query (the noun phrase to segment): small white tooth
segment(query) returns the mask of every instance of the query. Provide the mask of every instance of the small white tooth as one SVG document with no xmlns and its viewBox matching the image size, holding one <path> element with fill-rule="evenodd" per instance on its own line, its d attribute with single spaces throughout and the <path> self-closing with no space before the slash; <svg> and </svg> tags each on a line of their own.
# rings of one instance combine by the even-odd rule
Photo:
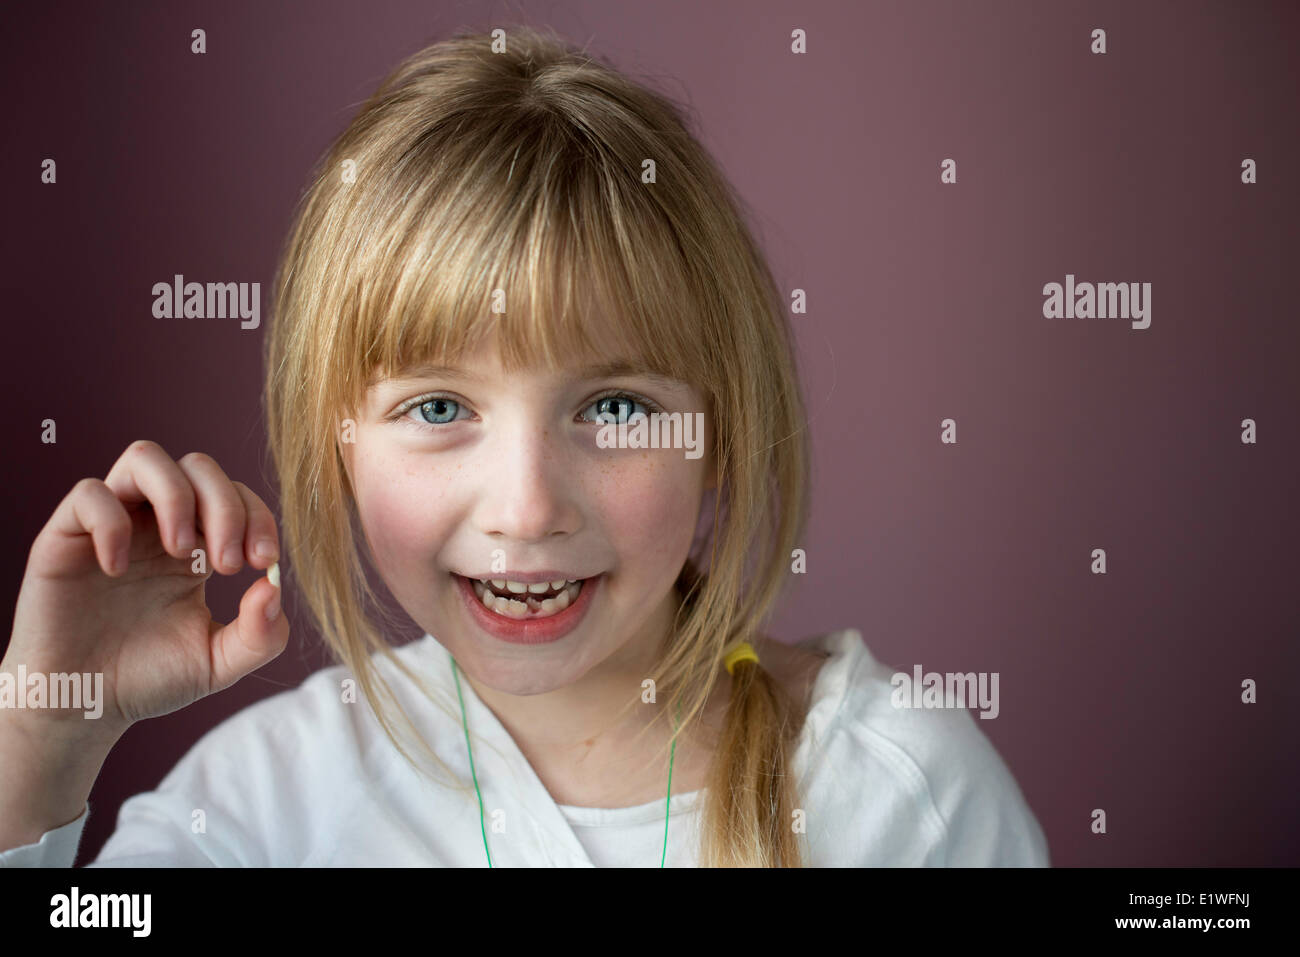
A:
<svg viewBox="0 0 1300 957">
<path fill-rule="evenodd" d="M 566 590 L 561 592 L 554 600 L 557 611 L 561 611 L 568 607 L 571 601 L 570 591 Z"/>
<path fill-rule="evenodd" d="M 473 586 L 475 593 L 481 600 L 486 592 L 486 587 L 481 581 L 473 581 Z"/>
<path fill-rule="evenodd" d="M 506 579 L 505 586 L 511 593 L 521 594 L 528 591 L 528 586 L 527 584 Z"/>
<path fill-rule="evenodd" d="M 491 582 L 492 586 L 498 589 L 505 589 L 505 580 L 501 579 L 492 579 Z"/>
<path fill-rule="evenodd" d="M 528 585 L 528 592 L 535 594 L 541 594 L 551 590 L 551 583 L 545 582 L 538 582 Z"/>
<path fill-rule="evenodd" d="M 497 598 L 492 592 L 485 590 L 480 596 L 480 598 L 485 607 L 491 610 L 496 610 L 494 608 Z"/>
<path fill-rule="evenodd" d="M 557 606 L 559 600 L 555 598 L 547 598 L 541 602 L 541 611 L 542 615 L 550 615 L 555 613 L 560 610 Z"/>
<path fill-rule="evenodd" d="M 566 586 L 566 580 L 557 580 L 549 583 L 550 589 L 558 592 Z"/>
</svg>

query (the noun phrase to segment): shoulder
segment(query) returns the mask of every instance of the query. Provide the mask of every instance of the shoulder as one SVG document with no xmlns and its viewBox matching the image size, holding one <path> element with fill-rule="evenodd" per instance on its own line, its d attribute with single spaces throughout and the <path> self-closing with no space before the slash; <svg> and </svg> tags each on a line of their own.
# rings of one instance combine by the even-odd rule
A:
<svg viewBox="0 0 1300 957">
<path fill-rule="evenodd" d="M 351 672 L 340 664 L 314 672 L 297 688 L 281 692 L 242 709 L 204 734 L 171 769 L 155 790 L 133 796 L 122 805 L 116 828 L 96 863 L 161 854 L 195 863 L 213 863 L 223 866 L 264 866 L 308 860 L 322 835 L 364 797 L 367 783 L 383 777 L 398 754 L 383 734 Z M 375 660 L 388 682 L 395 683 L 391 664 Z M 409 659 L 421 650 L 409 645 L 395 650 L 399 657 Z"/>
<path fill-rule="evenodd" d="M 274 773 L 281 790 L 292 785 L 293 775 L 282 773 L 291 768 L 301 771 L 306 786 L 319 785 L 318 777 L 332 777 L 342 781 L 357 781 L 360 774 L 377 778 L 397 754 L 374 715 L 357 677 L 344 665 L 333 665 L 312 673 L 298 688 L 275 694 L 236 713 L 205 734 L 179 764 L 219 761 L 234 763 L 246 772 Z M 419 720 L 423 696 L 384 655 L 377 651 L 370 656 L 376 672 L 385 680 L 399 708 Z M 431 637 L 427 637 L 392 649 L 395 658 L 414 672 L 428 671 L 428 659 L 442 649 Z"/>
<path fill-rule="evenodd" d="M 330 762 L 353 764 L 366 760 L 361 747 L 372 732 L 363 694 L 350 670 L 339 664 L 315 671 L 296 688 L 274 694 L 235 713 L 202 736 L 177 766 L 210 762 L 234 763 L 250 771 L 265 770 L 264 763 L 286 757 L 297 767 L 310 767 L 327 755 Z"/>
<path fill-rule="evenodd" d="M 814 686 L 823 664 L 831 658 L 832 653 L 819 645 L 816 641 L 799 644 L 788 644 L 769 639 L 762 642 L 761 665 L 793 700 L 802 704 L 806 710 Z"/>
<path fill-rule="evenodd" d="M 806 651 L 826 650 L 830 655 L 818 673 L 808 719 L 806 788 L 834 811 L 823 837 L 834 840 L 839 829 L 852 831 L 846 843 L 841 833 L 836 853 L 853 855 L 850 865 L 1047 866 L 1048 857 L 1045 837 L 1011 772 L 967 707 L 919 708 L 902 706 L 895 676 L 906 672 L 877 661 L 857 630 L 849 629 L 828 634 L 805 644 Z"/>
</svg>

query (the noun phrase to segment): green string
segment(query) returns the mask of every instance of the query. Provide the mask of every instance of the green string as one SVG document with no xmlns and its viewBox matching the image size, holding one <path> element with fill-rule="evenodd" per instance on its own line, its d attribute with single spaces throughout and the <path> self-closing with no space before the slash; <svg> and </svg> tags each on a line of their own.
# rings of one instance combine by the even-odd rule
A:
<svg viewBox="0 0 1300 957">
<path fill-rule="evenodd" d="M 472 777 L 480 809 L 481 828 L 485 850 L 487 854 L 489 868 L 493 867 L 487 842 L 482 798 L 476 777 L 472 756 L 463 700 L 458 675 L 458 670 L 453 656 L 452 659 L 452 668 L 462 712 L 462 721 L 467 747 Z"/>
<path fill-rule="evenodd" d="M 681 702 L 678 697 L 676 712 L 674 719 L 674 735 L 672 741 L 670 757 L 670 765 L 666 803 L 665 832 L 663 855 L 661 859 L 661 869 L 665 867 L 667 841 L 668 837 L 668 824 L 670 811 L 672 770 L 675 757 L 676 734 L 680 715 Z"/>
<path fill-rule="evenodd" d="M 458 674 L 458 670 L 454 657 L 449 654 L 462 714 L 462 725 L 464 730 L 472 777 L 480 809 L 481 831 L 489 868 L 493 867 L 487 840 L 483 802 L 477 779 L 472 756 L 465 709 Z M 674 721 L 674 735 L 672 741 L 666 805 L 665 832 L 663 854 L 661 858 L 661 868 L 665 867 L 671 796 L 671 783 L 673 767 L 675 759 L 676 733 L 680 716 L 681 703 L 679 696 Z"/>
</svg>

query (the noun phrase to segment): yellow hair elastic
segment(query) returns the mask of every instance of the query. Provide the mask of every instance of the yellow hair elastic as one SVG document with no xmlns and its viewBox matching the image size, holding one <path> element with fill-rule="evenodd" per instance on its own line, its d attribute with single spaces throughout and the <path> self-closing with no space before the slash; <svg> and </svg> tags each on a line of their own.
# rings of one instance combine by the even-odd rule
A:
<svg viewBox="0 0 1300 957">
<path fill-rule="evenodd" d="M 750 642 L 742 641 L 733 647 L 724 657 L 724 664 L 729 674 L 734 674 L 734 667 L 738 662 L 749 660 L 758 665 L 759 659 Z"/>
</svg>

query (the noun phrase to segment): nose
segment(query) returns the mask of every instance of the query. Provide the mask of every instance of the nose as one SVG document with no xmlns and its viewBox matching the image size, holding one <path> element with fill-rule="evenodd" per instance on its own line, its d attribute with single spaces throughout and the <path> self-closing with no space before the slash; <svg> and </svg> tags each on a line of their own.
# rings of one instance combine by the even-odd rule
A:
<svg viewBox="0 0 1300 957">
<path fill-rule="evenodd" d="M 502 422 L 487 442 L 473 521 L 480 532 L 503 544 L 509 542 L 524 544 L 544 542 L 554 537 L 574 534 L 581 527 L 580 492 L 574 471 L 575 462 L 567 454 L 563 438 L 553 426 L 539 424 L 534 417 L 522 416 L 508 424 Z"/>
</svg>

